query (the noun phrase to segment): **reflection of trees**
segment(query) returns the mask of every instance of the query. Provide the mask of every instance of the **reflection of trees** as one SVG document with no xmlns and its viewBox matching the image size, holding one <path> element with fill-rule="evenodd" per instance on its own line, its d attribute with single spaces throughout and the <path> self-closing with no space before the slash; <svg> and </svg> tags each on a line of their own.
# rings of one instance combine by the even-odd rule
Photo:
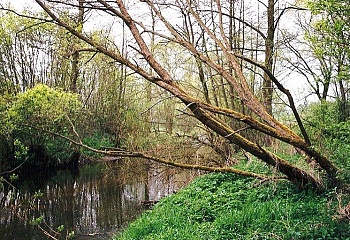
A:
<svg viewBox="0 0 350 240">
<path fill-rule="evenodd" d="M 0 211 L 0 235 L 5 236 L 4 239 L 16 239 L 13 234 L 31 237 L 31 233 L 36 239 L 40 238 L 28 222 L 42 215 L 44 216 L 44 223 L 54 229 L 61 225 L 65 226 L 65 232 L 74 230 L 78 234 L 99 233 L 118 229 L 133 219 L 141 213 L 142 209 L 141 202 L 151 200 L 159 200 L 159 198 L 170 194 L 180 187 L 187 183 L 190 175 L 188 172 L 182 173 L 177 169 L 167 169 L 161 166 L 152 164 L 148 166 L 142 166 L 134 172 L 126 166 L 119 165 L 116 169 L 108 169 L 110 174 L 99 175 L 95 174 L 82 174 L 76 179 L 67 172 L 55 177 L 55 180 L 43 185 L 39 190 L 44 194 L 40 198 L 34 199 L 34 192 L 28 188 L 24 188 L 14 192 L 1 193 L 0 200 L 6 207 L 6 212 L 4 209 Z M 124 172 L 129 172 L 128 176 Z"/>
</svg>

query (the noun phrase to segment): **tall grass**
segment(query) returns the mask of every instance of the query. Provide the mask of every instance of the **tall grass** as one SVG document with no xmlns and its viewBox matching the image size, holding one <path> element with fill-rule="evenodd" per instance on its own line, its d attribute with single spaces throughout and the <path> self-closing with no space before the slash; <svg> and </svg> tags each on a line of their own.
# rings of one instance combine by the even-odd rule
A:
<svg viewBox="0 0 350 240">
<path fill-rule="evenodd" d="M 341 221 L 334 217 L 336 213 L 337 203 L 332 192 L 318 195 L 312 192 L 300 191 L 288 182 L 270 183 L 260 184 L 257 180 L 238 177 L 230 174 L 209 174 L 198 179 L 181 191 L 164 199 L 156 205 L 152 211 L 145 212 L 142 217 L 134 222 L 122 233 L 114 238 L 119 240 L 148 239 L 156 240 L 203 239 L 213 240 L 218 239 L 323 239 L 350 239 L 350 226 L 348 222 Z"/>
</svg>

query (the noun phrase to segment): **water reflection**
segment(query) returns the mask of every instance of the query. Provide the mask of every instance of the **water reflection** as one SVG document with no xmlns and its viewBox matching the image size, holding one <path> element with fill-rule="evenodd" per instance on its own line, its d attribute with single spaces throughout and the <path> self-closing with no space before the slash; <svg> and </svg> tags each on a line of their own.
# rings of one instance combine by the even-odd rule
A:
<svg viewBox="0 0 350 240">
<path fill-rule="evenodd" d="M 39 240 L 48 238 L 43 230 L 60 239 L 64 239 L 67 233 L 74 231 L 77 239 L 110 239 L 112 234 L 139 215 L 145 207 L 141 203 L 152 201 L 156 201 L 163 197 L 172 193 L 188 183 L 198 173 L 180 172 L 173 170 L 166 170 L 162 167 L 151 165 L 145 165 L 137 169 L 118 164 L 108 168 L 108 170 L 96 175 L 95 166 L 89 166 L 82 168 L 80 174 L 64 171 L 46 181 L 37 177 L 34 181 L 27 181 L 16 189 L 0 193 L 0 200 L 3 206 L 0 212 L 0 234 L 2 240 L 32 239 Z M 44 228 L 40 230 L 29 223 L 43 215 L 43 221 L 39 226 Z M 59 236 L 49 229 L 56 230 L 62 224 L 64 229 Z M 35 194 L 39 190 L 42 196 L 35 198 Z"/>
</svg>

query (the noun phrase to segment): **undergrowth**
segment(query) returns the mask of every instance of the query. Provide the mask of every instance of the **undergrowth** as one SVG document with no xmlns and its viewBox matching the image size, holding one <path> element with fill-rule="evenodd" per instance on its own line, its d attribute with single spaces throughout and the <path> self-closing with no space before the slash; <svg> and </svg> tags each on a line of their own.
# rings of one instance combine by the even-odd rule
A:
<svg viewBox="0 0 350 240">
<path fill-rule="evenodd" d="M 326 193 L 319 195 L 309 191 L 300 191 L 288 182 L 278 182 L 259 184 L 258 180 L 243 178 L 230 174 L 221 174 L 215 173 L 201 177 L 179 192 L 160 201 L 151 211 L 147 211 L 138 219 L 129 225 L 127 229 L 115 238 L 121 240 L 125 239 L 130 240 L 140 239 L 144 240 L 199 239 L 217 240 L 232 239 L 305 239 L 350 239 L 350 226 L 348 222 L 342 221 L 335 217 L 338 203 L 333 192 Z"/>
</svg>

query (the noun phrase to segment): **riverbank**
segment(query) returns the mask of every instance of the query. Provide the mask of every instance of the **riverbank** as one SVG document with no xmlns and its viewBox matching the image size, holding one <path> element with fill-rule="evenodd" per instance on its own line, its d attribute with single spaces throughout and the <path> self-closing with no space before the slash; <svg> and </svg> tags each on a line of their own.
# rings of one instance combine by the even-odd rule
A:
<svg viewBox="0 0 350 240">
<path fill-rule="evenodd" d="M 205 239 L 211 240 L 220 239 L 331 239 L 350 239 L 350 227 L 349 222 L 342 219 L 338 216 L 338 201 L 340 196 L 332 192 L 317 195 L 312 192 L 300 191 L 288 182 L 271 182 L 260 184 L 257 180 L 238 177 L 231 174 L 209 174 L 199 178 L 182 190 L 162 200 L 150 211 L 145 212 L 140 218 L 135 221 L 121 234 L 113 239 L 118 240 L 145 240 L 150 239 L 154 240 Z"/>
</svg>

